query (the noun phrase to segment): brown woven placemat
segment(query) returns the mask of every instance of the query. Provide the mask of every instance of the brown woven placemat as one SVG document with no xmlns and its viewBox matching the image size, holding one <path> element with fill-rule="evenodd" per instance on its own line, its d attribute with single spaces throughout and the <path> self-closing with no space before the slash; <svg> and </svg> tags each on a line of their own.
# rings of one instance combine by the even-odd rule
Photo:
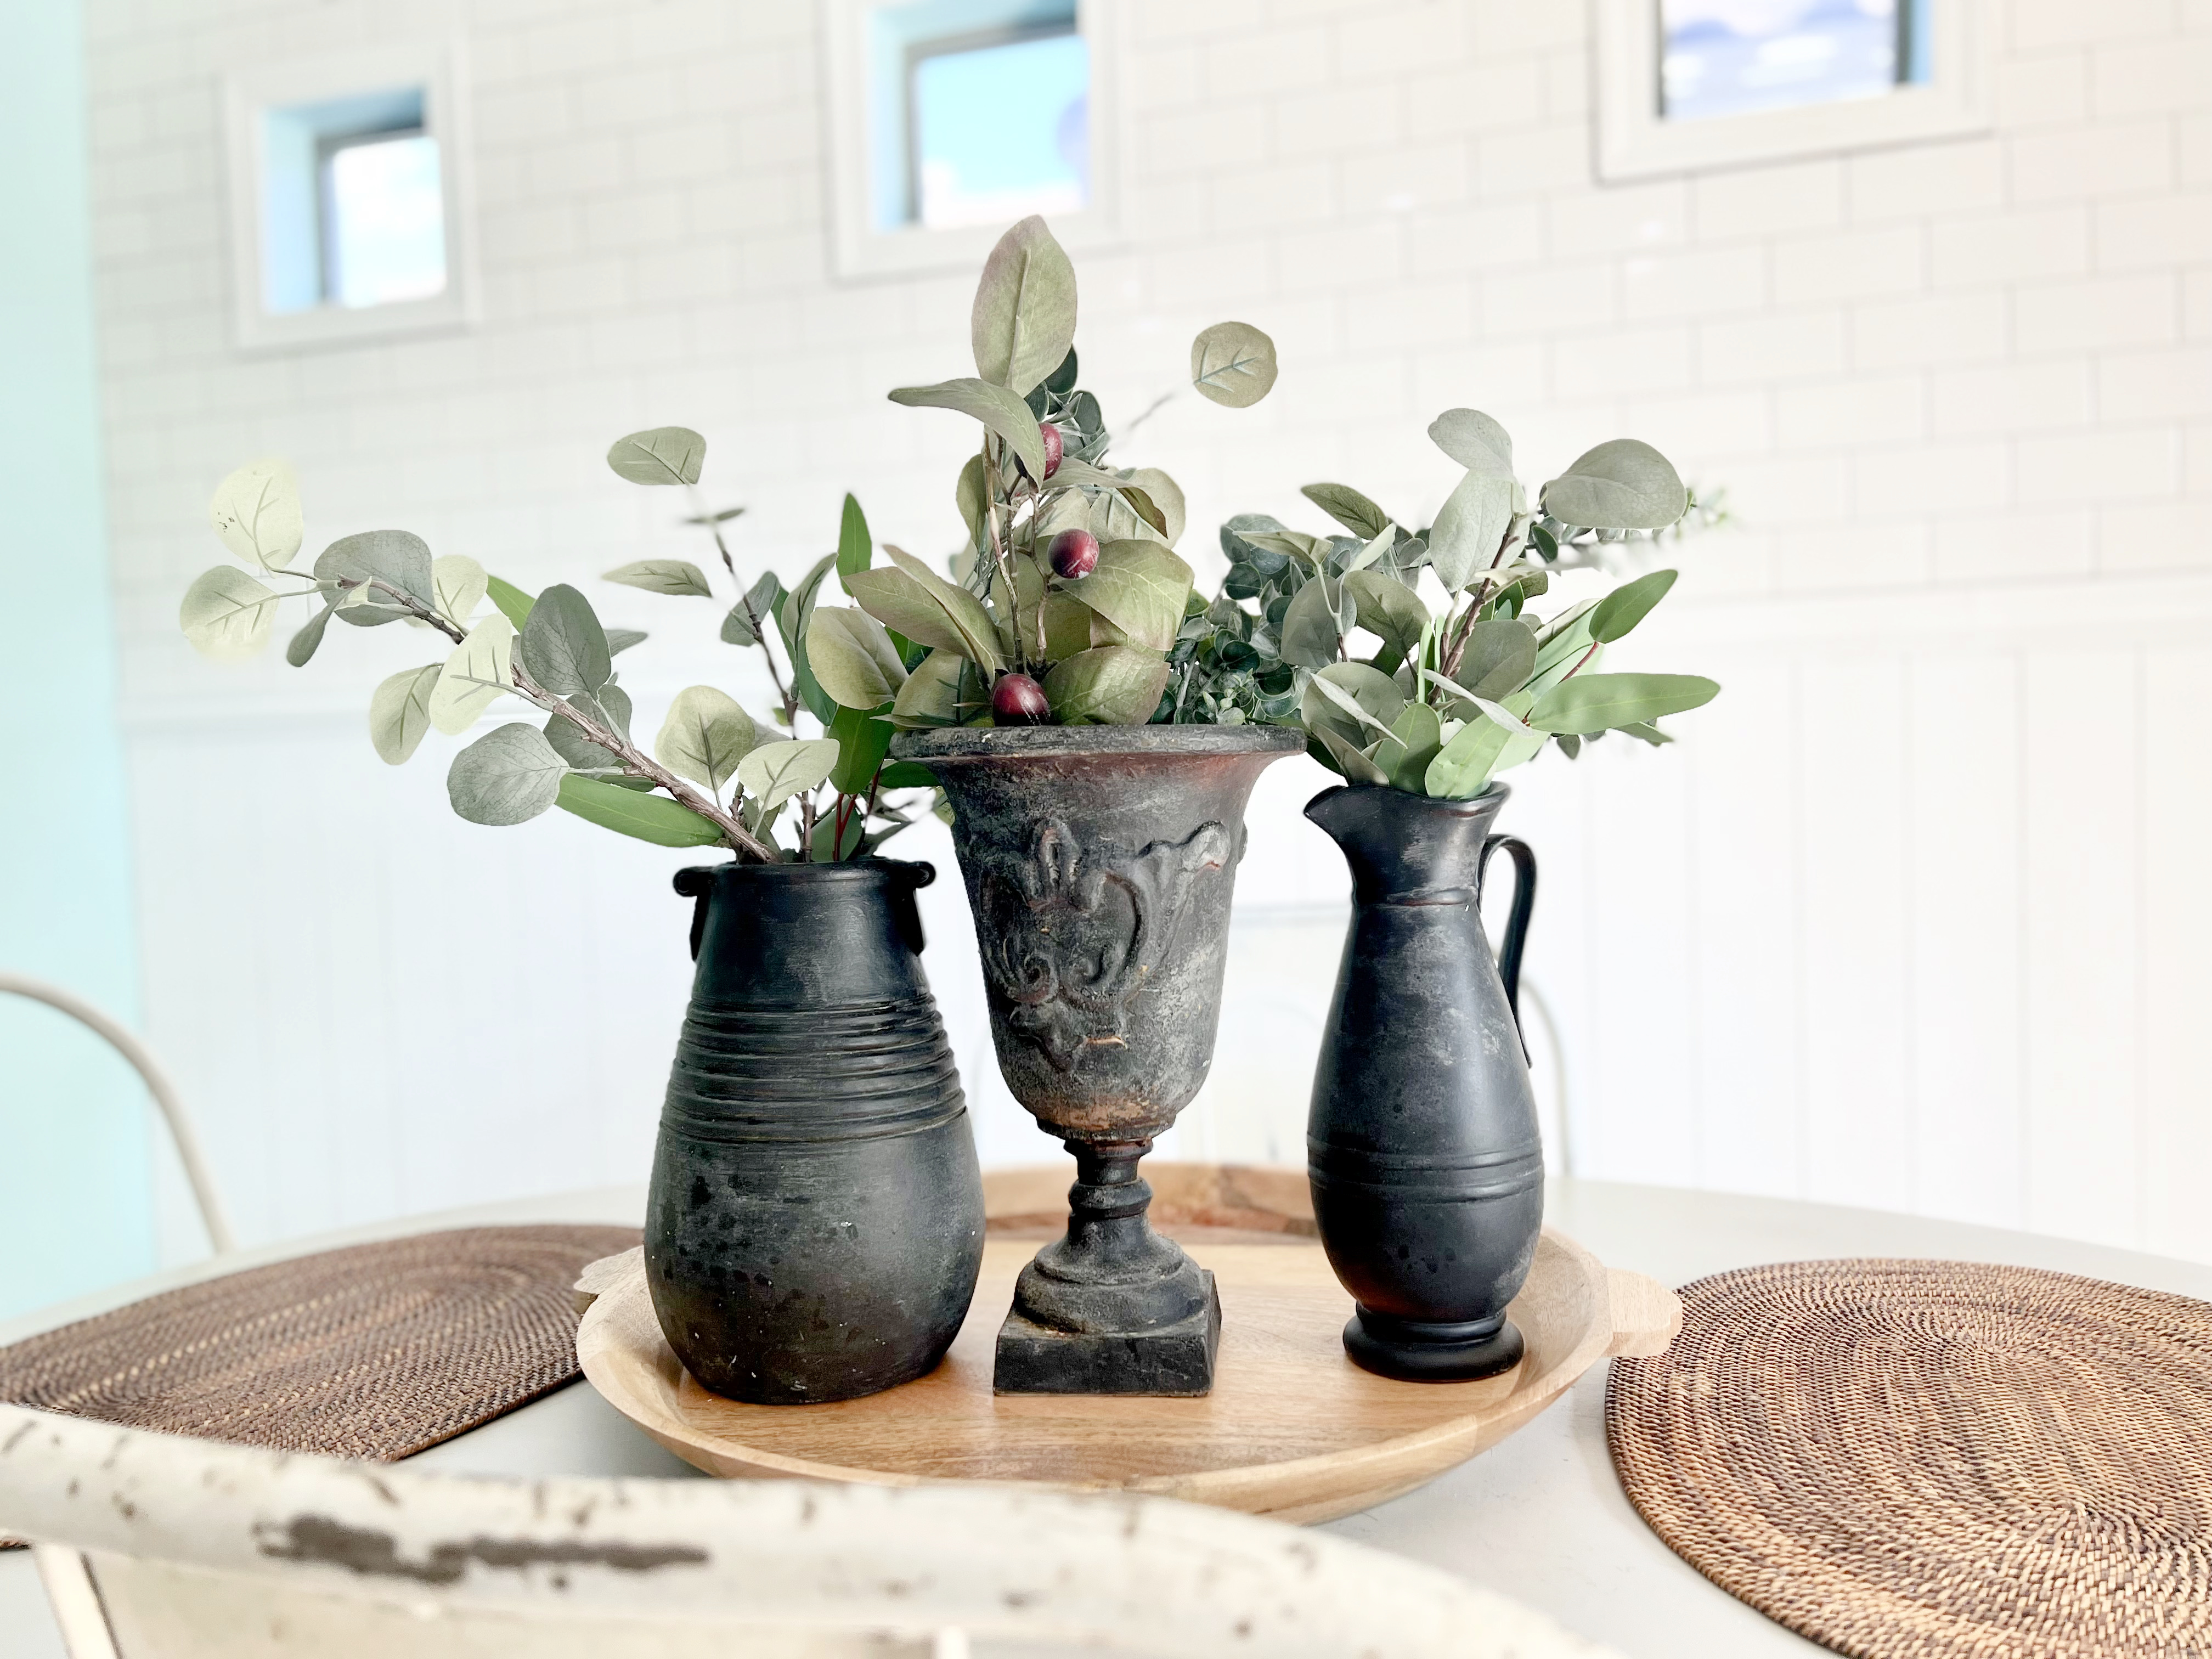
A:
<svg viewBox="0 0 2212 1659">
<path fill-rule="evenodd" d="M 1613 1461 L 1633 1504 L 1668 1547 L 1728 1592 L 1814 1641 L 1866 1659 L 2107 1656 L 2166 1659 L 2212 1653 L 2212 1303 L 2016 1267 L 1921 1261 L 1855 1260 L 1780 1264 L 1718 1274 L 1684 1289 L 1685 1328 L 1665 1356 L 1615 1362 L 1607 1400 Z"/>
<path fill-rule="evenodd" d="M 636 1228 L 546 1224 L 476 1228 L 427 1233 L 307 1255 L 194 1284 L 0 1348 L 0 1400 L 126 1425 L 263 1447 L 385 1462 L 406 1458 L 576 1378 L 574 1281 L 584 1265 L 638 1244 Z"/>
</svg>

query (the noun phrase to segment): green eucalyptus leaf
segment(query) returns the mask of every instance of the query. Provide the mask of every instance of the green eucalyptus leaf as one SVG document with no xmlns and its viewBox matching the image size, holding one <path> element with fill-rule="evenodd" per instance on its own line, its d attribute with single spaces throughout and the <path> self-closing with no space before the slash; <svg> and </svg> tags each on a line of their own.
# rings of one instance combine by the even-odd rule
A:
<svg viewBox="0 0 2212 1659">
<path fill-rule="evenodd" d="M 1000 668 L 1004 660 L 995 625 L 979 599 L 937 574 L 919 560 L 886 544 L 894 568 L 856 573 L 847 580 L 854 596 L 866 611 L 907 638 L 926 646 L 959 652 L 990 672 Z"/>
<path fill-rule="evenodd" d="M 812 613 L 806 636 L 807 659 L 815 677 L 824 690 L 844 709 L 870 711 L 892 701 L 908 678 L 902 659 L 882 623 L 859 609 L 817 607 Z"/>
<path fill-rule="evenodd" d="M 1213 403 L 1233 408 L 1249 407 L 1263 398 L 1277 380 L 1278 365 L 1274 343 L 1266 333 L 1247 324 L 1228 320 L 1206 328 L 1194 339 L 1191 353 L 1191 379 L 1195 390 Z"/>
<path fill-rule="evenodd" d="M 1107 544 L 1101 549 L 1097 564 L 1089 574 L 1064 586 L 1065 592 L 1109 622 L 1131 641 L 1164 653 L 1174 647 L 1193 586 L 1192 568 L 1176 555 L 1155 541 L 1124 540 Z"/>
<path fill-rule="evenodd" d="M 1468 629 L 1454 680 L 1473 696 L 1496 700 L 1522 689 L 1536 672 L 1539 651 L 1535 636 L 1523 623 L 1510 617 L 1495 617 L 1477 621 Z"/>
<path fill-rule="evenodd" d="M 835 567 L 835 553 L 824 556 L 804 575 L 797 591 L 786 594 L 775 608 L 775 620 L 792 663 L 794 691 L 803 706 L 825 724 L 834 718 L 838 705 L 817 681 L 806 658 L 806 633 L 824 580 Z"/>
<path fill-rule="evenodd" d="M 1334 728 L 1325 727 L 1314 730 L 1310 735 L 1322 745 L 1337 770 L 1351 783 L 1380 787 L 1388 785 L 1390 778 L 1376 759 Z"/>
<path fill-rule="evenodd" d="M 942 648 L 932 651 L 911 673 L 897 694 L 890 719 L 891 724 L 904 730 L 960 725 L 988 711 L 988 690 L 976 665 L 957 650 Z"/>
<path fill-rule="evenodd" d="M 681 848 L 715 845 L 725 842 L 723 831 L 711 821 L 665 796 L 639 792 L 572 772 L 561 779 L 556 803 L 561 808 L 596 824 L 662 847 Z"/>
<path fill-rule="evenodd" d="M 1024 396 L 1061 366 L 1071 349 L 1077 322 L 1077 283 L 1072 264 L 1040 216 L 1031 216 L 1012 227 L 1000 240 L 985 263 L 971 312 L 971 340 L 979 376 Z M 1034 478 L 1042 477 L 1042 460 L 1030 469 Z"/>
<path fill-rule="evenodd" d="M 1427 536 L 1430 561 L 1448 593 L 1462 592 L 1497 558 L 1513 521 L 1515 485 L 1510 478 L 1470 471 L 1446 500 Z"/>
<path fill-rule="evenodd" d="M 1589 637 L 1600 643 L 1611 643 L 1627 635 L 1662 599 L 1676 581 L 1678 573 L 1671 569 L 1654 570 L 1613 590 L 1599 601 L 1589 620 Z"/>
<path fill-rule="evenodd" d="M 1545 512 L 1562 523 L 1590 528 L 1624 530 L 1662 528 L 1680 520 L 1687 508 L 1687 492 L 1672 464 L 1651 446 L 1630 438 L 1601 443 L 1577 459 L 1563 474 L 1545 485 L 1540 500 Z"/>
<path fill-rule="evenodd" d="M 587 599 L 574 586 L 558 583 L 539 594 L 519 640 L 518 650 L 525 670 L 544 689 L 562 697 L 596 693 L 613 674 L 609 641 Z"/>
<path fill-rule="evenodd" d="M 503 614 L 495 612 L 478 623 L 447 657 L 428 700 L 429 717 L 438 730 L 451 736 L 465 730 L 512 685 L 511 665 L 517 633 Z"/>
<path fill-rule="evenodd" d="M 1341 638 L 1335 596 L 1329 592 L 1330 580 L 1324 576 L 1310 580 L 1291 598 L 1279 631 L 1279 650 L 1282 659 L 1301 668 L 1319 669 L 1337 661 L 1340 653 Z"/>
<path fill-rule="evenodd" d="M 769 815 L 792 798 L 828 781 L 839 760 L 839 744 L 832 738 L 805 740 L 770 741 L 753 749 L 738 763 L 737 775 L 755 811 Z"/>
<path fill-rule="evenodd" d="M 868 848 L 865 811 L 857 806 L 846 816 L 841 833 L 836 812 L 825 810 L 817 818 L 810 845 L 812 861 L 818 863 L 834 863 L 859 856 Z"/>
<path fill-rule="evenodd" d="M 1236 514 L 1224 522 L 1218 533 L 1223 555 L 1233 564 L 1247 562 L 1261 550 L 1255 543 L 1246 538 L 1250 532 L 1275 533 L 1284 532 L 1285 526 L 1272 515 L 1255 514 Z"/>
<path fill-rule="evenodd" d="M 1116 489 L 1140 520 L 1161 536 L 1171 549 L 1179 539 L 1187 522 L 1187 503 L 1182 489 L 1170 475 L 1159 468 L 1139 468 L 1133 470 Z"/>
<path fill-rule="evenodd" d="M 400 765 L 410 758 L 431 726 L 429 701 L 443 672 L 443 664 L 432 664 L 396 673 L 381 683 L 372 696 L 369 712 L 369 733 L 377 753 L 387 764 Z"/>
<path fill-rule="evenodd" d="M 1427 795 L 1439 799 L 1471 799 L 1483 792 L 1496 774 L 1533 757 L 1545 739 L 1540 734 L 1510 730 L 1485 714 L 1464 725 L 1442 748 L 1427 769 L 1424 781 Z M 1522 711 L 1510 707 L 1514 702 L 1527 706 L 1527 694 L 1516 694 L 1504 705 L 1518 726 Z"/>
<path fill-rule="evenodd" d="M 589 739 L 575 724 L 560 714 L 550 714 L 543 731 L 550 744 L 572 769 L 588 771 L 620 769 L 623 763 L 618 755 Z M 592 700 L 568 699 L 565 704 L 588 714 L 594 712 Z M 644 780 L 624 780 L 625 786 L 646 783 Z"/>
<path fill-rule="evenodd" d="M 1308 680 L 1301 700 L 1300 720 L 1310 732 L 1332 732 L 1357 750 L 1364 750 L 1390 732 L 1407 702 L 1394 678 L 1367 664 L 1341 661 L 1324 668 Z"/>
<path fill-rule="evenodd" d="M 882 768 L 878 775 L 879 787 L 884 791 L 936 787 L 938 781 L 933 772 L 923 763 L 909 761 L 891 762 Z"/>
<path fill-rule="evenodd" d="M 604 630 L 610 656 L 617 655 L 644 641 L 648 636 L 644 630 L 615 628 Z"/>
<path fill-rule="evenodd" d="M 988 547 L 987 517 L 991 499 L 984 458 L 980 452 L 969 457 L 956 483 L 956 505 L 967 528 L 971 550 Z"/>
<path fill-rule="evenodd" d="M 1429 619 L 1429 611 L 1414 589 L 1395 577 L 1373 569 L 1359 569 L 1346 575 L 1343 584 L 1356 603 L 1358 624 L 1382 641 L 1387 653 L 1402 660 L 1413 656 Z"/>
<path fill-rule="evenodd" d="M 489 579 L 479 562 L 465 556 L 450 555 L 433 560 L 432 580 L 434 608 L 450 621 L 465 629 L 488 591 Z"/>
<path fill-rule="evenodd" d="M 1436 710 L 1424 702 L 1408 702 L 1392 725 L 1392 735 L 1376 748 L 1373 758 L 1378 768 L 1384 772 L 1392 787 L 1417 794 L 1425 793 L 1426 769 L 1442 748 L 1441 720 Z"/>
<path fill-rule="evenodd" d="M 1032 478 L 1042 477 L 1047 460 L 1039 426 L 1022 397 L 1005 386 L 975 378 L 961 378 L 929 386 L 896 388 L 889 394 L 890 400 L 906 406 L 944 408 L 970 416 L 1010 446 Z"/>
<path fill-rule="evenodd" d="M 1324 483 L 1304 485 L 1300 492 L 1332 518 L 1366 542 L 1382 535 L 1391 526 L 1389 516 L 1362 493 L 1344 484 Z"/>
<path fill-rule="evenodd" d="M 1720 687 L 1712 680 L 1698 676 L 1633 673 L 1583 674 L 1564 680 L 1545 693 L 1528 719 L 1529 726 L 1540 732 L 1584 734 L 1640 724 L 1704 705 L 1716 696 Z"/>
<path fill-rule="evenodd" d="M 704 526 L 724 523 L 741 515 L 748 509 L 740 506 L 723 509 L 703 514 L 687 515 L 680 521 L 685 524 Z"/>
<path fill-rule="evenodd" d="M 634 433 L 617 441 L 606 454 L 607 464 L 619 477 L 638 484 L 656 486 L 696 485 L 704 463 L 705 441 L 698 433 L 681 427 L 663 427 Z"/>
<path fill-rule="evenodd" d="M 529 613 L 534 604 L 534 598 L 501 578 L 492 576 L 488 578 L 488 592 L 495 606 L 506 616 L 518 631 L 526 626 Z"/>
<path fill-rule="evenodd" d="M 324 583 L 343 583 L 349 587 L 376 580 L 434 610 L 436 600 L 433 559 L 428 547 L 420 538 L 404 531 L 382 530 L 359 533 L 334 541 L 319 556 L 313 568 L 315 577 Z M 373 627 L 410 615 L 406 607 L 384 596 L 342 608 L 342 619 L 356 626 Z"/>
<path fill-rule="evenodd" d="M 829 727 L 829 734 L 838 744 L 840 756 L 829 780 L 840 793 L 865 797 L 871 792 L 896 730 L 888 720 L 859 708 L 842 707 Z"/>
<path fill-rule="evenodd" d="M 858 571 L 868 569 L 872 561 L 872 543 L 866 518 L 855 496 L 848 492 L 843 500 L 836 567 L 842 580 Z"/>
<path fill-rule="evenodd" d="M 1427 429 L 1431 439 L 1449 458 L 1471 472 L 1509 479 L 1514 478 L 1511 441 L 1504 428 L 1491 416 L 1471 409 L 1455 409 L 1440 415 Z"/>
<path fill-rule="evenodd" d="M 1133 726 L 1146 724 L 1158 704 L 1169 675 L 1168 663 L 1157 655 L 1129 647 L 1115 645 L 1091 648 L 1063 659 L 1051 669 L 1042 684 L 1047 700 L 1059 724 L 1074 726 L 1089 724 Z"/>
<path fill-rule="evenodd" d="M 303 517 L 295 475 L 289 463 L 279 458 L 264 458 L 236 469 L 220 483 L 209 505 L 210 524 L 229 551 L 262 569 L 271 572 L 286 568 L 298 552 L 303 538 Z"/>
<path fill-rule="evenodd" d="M 691 686 L 677 695 L 653 747 L 655 757 L 676 775 L 704 785 L 718 795 L 730 777 L 738 775 L 744 757 L 760 744 L 756 722 L 733 699 L 714 687 Z"/>
<path fill-rule="evenodd" d="M 601 580 L 660 594 L 673 596 L 712 597 L 712 589 L 705 575 L 696 565 L 684 560 L 658 558 L 632 562 L 603 574 Z"/>
<path fill-rule="evenodd" d="M 568 766 L 537 727 L 516 721 L 497 727 L 459 752 L 450 767 L 447 781 L 449 799 L 455 812 L 468 822 L 502 827 L 527 821 L 550 810 L 557 799 Z"/>
<path fill-rule="evenodd" d="M 322 641 L 331 617 L 337 607 L 327 604 L 295 633 L 287 647 L 286 656 L 290 666 L 303 667 L 314 655 Z"/>
</svg>

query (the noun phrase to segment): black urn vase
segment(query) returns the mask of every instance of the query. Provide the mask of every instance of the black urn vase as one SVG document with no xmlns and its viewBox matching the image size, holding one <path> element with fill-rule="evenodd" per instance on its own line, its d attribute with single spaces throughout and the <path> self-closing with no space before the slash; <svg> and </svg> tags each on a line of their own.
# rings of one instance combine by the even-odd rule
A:
<svg viewBox="0 0 2212 1659">
<path fill-rule="evenodd" d="M 930 865 L 869 859 L 837 864 L 730 864 L 679 872 L 677 891 L 694 898 L 695 986 L 665 1101 L 651 1184 L 644 1248 L 648 1283 L 661 1330 L 686 1369 L 708 1391 L 754 1404 L 812 1403 L 856 1398 L 919 1377 L 937 1365 L 962 1324 L 978 1278 L 985 1227 L 980 1170 L 953 1058 L 918 959 L 923 939 L 914 893 L 935 878 Z"/>
<path fill-rule="evenodd" d="M 1212 1274 L 1149 1225 L 1150 1191 L 1139 1162 L 1200 1089 L 1212 1061 L 1226 960 L 1228 921 L 1247 800 L 1262 769 L 1302 746 L 1300 733 L 1278 726 L 1157 726 L 949 729 L 902 734 L 890 752 L 928 764 L 956 808 L 953 837 L 978 935 L 996 1055 L 1012 1093 L 1076 1158 L 1067 1230 L 1024 1267 L 996 1347 L 994 1388 L 1000 1393 L 1204 1395 L 1212 1387 L 1221 1307 Z"/>
<path fill-rule="evenodd" d="M 1535 1109 L 1517 1017 L 1517 975 L 1534 894 L 1534 857 L 1523 842 L 1489 833 L 1509 790 L 1496 783 L 1471 801 L 1436 800 L 1383 787 L 1334 787 L 1310 801 L 1305 814 L 1338 841 L 1353 874 L 1353 913 L 1316 1078 L 1309 1126 L 1310 1176 L 1319 1233 L 1334 1272 L 1358 1304 L 1343 1336 L 1348 1354 L 1367 1370 L 1410 1381 L 1455 1381 L 1496 1374 L 1520 1360 L 1524 1341 L 1505 1311 L 1530 1271 L 1542 1219 L 1543 1164 Z M 1516 895 L 1500 955 L 1493 959 L 1479 908 L 1488 858 L 1503 848 L 1516 866 Z"/>
</svg>

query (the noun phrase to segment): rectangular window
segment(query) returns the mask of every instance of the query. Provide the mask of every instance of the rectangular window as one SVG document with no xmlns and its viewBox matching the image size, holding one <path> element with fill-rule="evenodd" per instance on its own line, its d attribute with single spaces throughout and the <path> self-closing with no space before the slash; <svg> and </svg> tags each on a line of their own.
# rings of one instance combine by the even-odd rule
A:
<svg viewBox="0 0 2212 1659">
<path fill-rule="evenodd" d="M 241 344 L 258 346 L 354 337 L 448 326 L 467 320 L 469 296 L 455 79 L 449 53 L 416 51 L 266 67 L 230 86 L 232 166 L 245 186 L 233 190 L 234 245 L 240 253 L 239 331 Z"/>
<path fill-rule="evenodd" d="M 1926 8 L 1912 0 L 1660 0 L 1662 52 L 1657 94 L 1662 119 L 1699 119 L 1844 100 L 1879 97 L 1926 79 L 1925 62 L 1915 62 L 1913 21 Z"/>
<path fill-rule="evenodd" d="M 1061 240 L 1077 246 L 1109 238 L 1115 229 L 1118 134 L 1111 42 L 1094 13 L 1110 19 L 1115 9 L 1095 0 L 829 0 L 823 13 L 830 81 L 827 114 L 836 211 L 836 247 L 842 275 L 960 265 L 977 258 L 1007 225 L 1034 213 L 1047 216 Z"/>
<path fill-rule="evenodd" d="M 1604 179 L 1634 178 L 1912 142 L 1987 130 L 1984 0 L 1595 0 L 1599 175 Z"/>
</svg>

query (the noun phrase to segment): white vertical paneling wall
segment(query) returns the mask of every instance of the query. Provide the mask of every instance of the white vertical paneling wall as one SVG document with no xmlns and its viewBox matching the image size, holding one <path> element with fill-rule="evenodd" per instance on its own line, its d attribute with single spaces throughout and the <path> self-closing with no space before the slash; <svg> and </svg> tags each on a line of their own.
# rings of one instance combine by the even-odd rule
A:
<svg viewBox="0 0 2212 1659">
<path fill-rule="evenodd" d="M 2198 1012 L 2212 994 L 2202 689 L 2212 659 L 2212 14 L 2201 0 L 1993 0 L 1995 128 L 1966 140 L 1601 189 L 1590 178 L 1587 15 L 1577 0 L 1094 0 L 1120 15 L 1133 145 L 1129 240 L 1082 260 L 1085 377 L 1121 416 L 1177 382 L 1189 332 L 1227 315 L 1269 329 L 1283 351 L 1279 391 L 1251 412 L 1170 401 L 1122 452 L 1181 477 L 1208 580 L 1210 526 L 1248 508 L 1319 527 L 1295 487 L 1340 477 L 1422 523 L 1451 481 L 1420 432 L 1438 409 L 1472 403 L 1506 421 L 1532 479 L 1616 433 L 1650 438 L 1729 501 L 1738 522 L 1684 547 L 1681 590 L 1624 659 L 1714 673 L 1728 689 L 1662 752 L 1607 744 L 1521 774 L 1508 819 L 1544 860 L 1530 971 L 1559 1022 L 1571 1150 L 1583 1172 L 1913 1208 L 2212 1258 L 2212 1106 Z M 823 550 L 848 486 L 888 540 L 944 550 L 961 423 L 885 404 L 885 388 L 962 369 L 970 273 L 840 284 L 828 275 L 815 10 L 788 0 L 88 0 L 100 310 L 125 703 L 131 720 L 149 1025 L 201 1109 L 243 1230 L 256 1237 L 639 1173 L 686 980 L 669 856 L 562 819 L 495 832 L 446 814 L 443 740 L 391 774 L 362 740 L 361 712 L 377 678 L 429 653 L 401 629 L 334 637 L 307 672 L 201 663 L 174 635 L 177 596 L 216 553 L 201 508 L 227 468 L 274 451 L 301 467 L 313 541 L 398 523 L 532 586 L 692 547 L 664 499 L 614 480 L 599 458 L 619 432 L 675 421 L 707 432 L 715 502 L 746 501 L 738 556 L 793 571 Z M 218 77 L 232 66 L 458 29 L 471 63 L 484 318 L 471 332 L 400 343 L 242 356 L 227 339 Z M 1215 1075 L 1176 1139 L 1193 1156 L 1297 1158 L 1306 1080 L 1341 936 L 1341 865 L 1296 808 L 1324 778 L 1304 761 L 1274 768 L 1258 797 Z M 957 882 L 929 894 L 932 961 L 993 1159 L 1045 1150 L 991 1068 Z M 608 617 L 656 631 L 635 688 L 646 726 L 680 685 L 710 678 L 750 693 L 702 607 L 592 586 Z"/>
</svg>

